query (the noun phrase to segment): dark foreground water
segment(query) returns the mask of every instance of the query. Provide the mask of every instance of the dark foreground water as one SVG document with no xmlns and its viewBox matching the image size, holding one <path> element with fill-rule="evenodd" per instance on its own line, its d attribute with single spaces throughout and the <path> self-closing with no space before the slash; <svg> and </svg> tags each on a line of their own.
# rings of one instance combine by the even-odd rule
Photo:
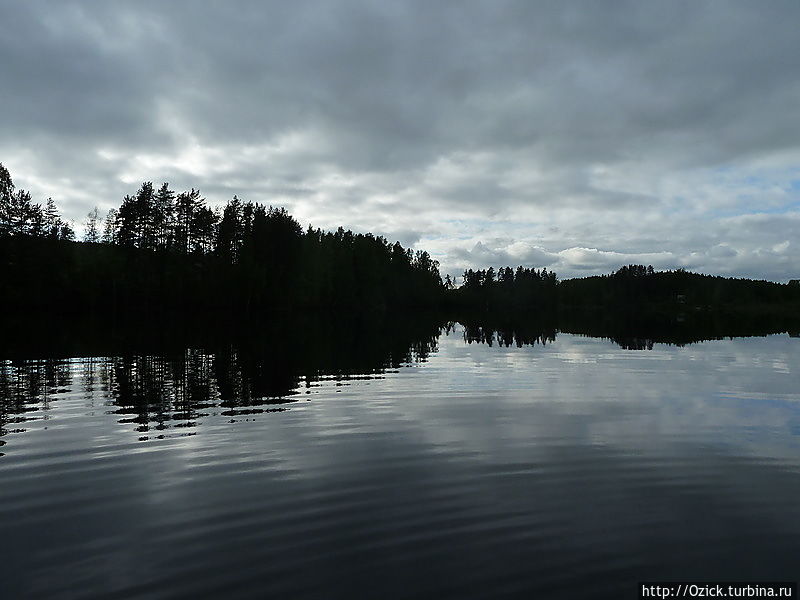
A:
<svg viewBox="0 0 800 600">
<path fill-rule="evenodd" d="M 681 347 L 656 344 L 651 349 L 627 350 L 612 341 L 562 334 L 519 347 L 483 334 L 466 336 L 459 325 L 450 331 L 399 343 L 366 344 L 357 338 L 315 344 L 261 339 L 261 351 L 231 346 L 169 349 L 157 354 L 127 352 L 108 357 L 0 360 L 0 594 L 3 598 L 174 597 L 364 598 L 635 597 L 639 580 L 796 580 L 800 571 L 800 340 L 784 335 L 705 342 Z M 312 359 L 286 358 L 291 351 Z"/>
</svg>

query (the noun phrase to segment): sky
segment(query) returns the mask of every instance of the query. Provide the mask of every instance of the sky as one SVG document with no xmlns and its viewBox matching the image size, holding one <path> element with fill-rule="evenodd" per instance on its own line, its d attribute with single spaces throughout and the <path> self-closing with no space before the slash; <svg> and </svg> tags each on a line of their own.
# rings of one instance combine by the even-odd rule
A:
<svg viewBox="0 0 800 600">
<path fill-rule="evenodd" d="M 0 1 L 0 161 L 37 202 L 52 197 L 78 228 L 94 205 L 104 213 L 146 181 L 167 182 L 176 190 L 199 188 L 211 206 L 223 205 L 231 196 L 286 208 L 305 226 L 369 231 L 429 252 L 441 263 L 442 273 L 460 274 L 464 269 L 522 265 L 553 270 L 562 278 L 606 273 L 631 263 L 782 281 L 800 277 L 800 4 L 797 0 L 743 1 L 410 1 L 180 1 Z"/>
</svg>

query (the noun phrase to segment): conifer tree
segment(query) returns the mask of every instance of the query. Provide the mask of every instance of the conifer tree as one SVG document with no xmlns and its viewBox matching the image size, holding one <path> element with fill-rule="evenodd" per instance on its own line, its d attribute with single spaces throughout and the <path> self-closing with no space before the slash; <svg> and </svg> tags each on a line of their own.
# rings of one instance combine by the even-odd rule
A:
<svg viewBox="0 0 800 600">
<path fill-rule="evenodd" d="M 118 239 L 118 225 L 117 218 L 118 212 L 115 208 L 111 208 L 107 213 L 104 223 L 104 227 L 102 241 L 107 244 L 117 243 Z"/>
<path fill-rule="evenodd" d="M 98 230 L 99 214 L 99 209 L 95 207 L 87 214 L 87 218 L 84 224 L 84 241 L 90 243 L 96 243 L 100 241 L 99 228 Z"/>
<path fill-rule="evenodd" d="M 12 198 L 14 191 L 14 185 L 9 171 L 0 162 L 0 236 L 11 234 L 11 208 Z"/>
<path fill-rule="evenodd" d="M 175 204 L 174 244 L 177 249 L 184 253 L 189 253 L 193 246 L 193 228 L 196 211 L 202 203 L 199 190 L 192 188 L 191 191 L 178 194 Z"/>
<path fill-rule="evenodd" d="M 173 231 L 175 214 L 175 193 L 169 189 L 169 184 L 164 182 L 155 195 L 154 202 L 154 210 L 155 246 L 160 249 L 165 249 L 169 247 Z"/>
</svg>

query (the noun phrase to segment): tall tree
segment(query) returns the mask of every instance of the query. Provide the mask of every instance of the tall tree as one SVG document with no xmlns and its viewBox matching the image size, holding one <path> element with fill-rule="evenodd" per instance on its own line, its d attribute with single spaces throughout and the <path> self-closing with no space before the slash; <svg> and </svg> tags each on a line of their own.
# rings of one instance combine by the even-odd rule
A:
<svg viewBox="0 0 800 600">
<path fill-rule="evenodd" d="M 240 252 L 243 241 L 242 201 L 235 195 L 225 206 L 218 228 L 216 248 L 218 255 L 228 262 L 233 263 L 238 263 Z"/>
<path fill-rule="evenodd" d="M 156 247 L 157 231 L 157 214 L 155 192 L 152 182 L 144 182 L 138 191 L 136 197 L 136 210 L 138 222 L 138 248 L 154 249 Z"/>
<path fill-rule="evenodd" d="M 43 219 L 41 213 L 41 206 L 32 204 L 30 192 L 20 189 L 10 196 L 10 204 L 7 210 L 9 227 L 11 234 L 35 234 L 39 224 L 43 224 Z"/>
<path fill-rule="evenodd" d="M 201 204 L 195 211 L 192 223 L 192 251 L 205 254 L 211 252 L 214 242 L 215 232 L 217 217 L 213 210 Z"/>
<path fill-rule="evenodd" d="M 138 238 L 138 218 L 136 201 L 134 197 L 127 195 L 126 194 L 115 218 L 116 236 L 116 241 L 119 245 L 132 247 L 137 246 Z"/>
<path fill-rule="evenodd" d="M 99 209 L 95 206 L 87 215 L 87 217 L 84 223 L 84 242 L 95 243 L 100 242 L 100 236 L 98 227 L 99 217 Z"/>
<path fill-rule="evenodd" d="M 59 234 L 58 239 L 65 240 L 74 240 L 75 236 L 74 227 L 73 228 L 74 223 L 69 223 L 61 221 L 59 228 Z"/>
<path fill-rule="evenodd" d="M 179 193 L 176 199 L 175 204 L 174 245 L 180 252 L 188 253 L 192 249 L 193 241 L 193 223 L 197 209 L 203 204 L 199 191 L 192 188 L 191 191 Z"/>
<path fill-rule="evenodd" d="M 115 208 L 111 208 L 107 213 L 104 223 L 104 228 L 102 241 L 107 244 L 117 243 L 118 239 L 118 225 L 117 218 L 118 212 Z"/>
<path fill-rule="evenodd" d="M 117 214 L 119 244 L 123 245 L 146 249 L 154 249 L 156 245 L 156 215 L 155 194 L 152 182 L 144 182 L 134 197 L 126 196 Z"/>
<path fill-rule="evenodd" d="M 155 195 L 154 205 L 155 246 L 160 249 L 166 249 L 169 245 L 173 230 L 175 214 L 175 193 L 169 187 L 168 183 L 164 182 Z"/>
<path fill-rule="evenodd" d="M 46 204 L 44 211 L 46 234 L 48 237 L 55 238 L 59 237 L 61 222 L 60 215 L 55 203 L 52 198 L 48 198 Z"/>
<path fill-rule="evenodd" d="M 0 162 L 0 235 L 9 235 L 11 232 L 11 208 L 12 198 L 14 191 L 14 185 L 9 171 Z"/>
</svg>

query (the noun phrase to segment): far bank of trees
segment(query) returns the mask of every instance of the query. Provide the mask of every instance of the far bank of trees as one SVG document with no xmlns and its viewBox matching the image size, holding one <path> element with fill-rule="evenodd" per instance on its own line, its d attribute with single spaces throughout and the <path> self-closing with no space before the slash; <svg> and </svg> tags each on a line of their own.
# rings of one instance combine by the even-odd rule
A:
<svg viewBox="0 0 800 600">
<path fill-rule="evenodd" d="M 788 331 L 792 335 L 800 335 L 800 285 L 795 281 L 785 284 L 766 281 L 705 275 L 682 270 L 656 271 L 652 266 L 627 265 L 610 274 L 559 281 L 552 271 L 508 267 L 465 272 L 461 287 L 449 286 L 448 299 L 453 314 L 471 331 L 497 331 L 497 341 L 504 344 L 542 337 L 541 332 L 556 330 L 612 338 L 627 348 L 651 347 L 654 342 L 686 343 L 725 336 L 763 335 Z"/>
<path fill-rule="evenodd" d="M 467 269 L 463 274 L 462 285 L 458 288 L 451 287 L 451 301 L 458 309 L 478 310 L 486 312 L 503 312 L 526 313 L 550 312 L 555 309 L 557 301 L 557 289 L 558 281 L 556 273 L 545 268 L 539 270 L 520 266 L 515 269 L 508 267 L 502 267 L 496 270 L 492 267 L 481 270 Z"/>
<path fill-rule="evenodd" d="M 560 313 L 594 311 L 660 311 L 666 313 L 728 309 L 800 308 L 800 286 L 796 283 L 782 284 L 768 281 L 707 275 L 690 272 L 683 269 L 656 271 L 652 266 L 627 265 L 610 274 L 559 281 L 554 271 L 507 267 L 465 271 L 461 287 L 448 286 L 452 304 L 459 308 L 499 313 L 549 314 L 557 309 Z"/>
<path fill-rule="evenodd" d="M 579 309 L 648 307 L 656 309 L 705 310 L 714 309 L 777 306 L 787 306 L 800 301 L 800 286 L 760 280 L 721 277 L 690 272 L 683 269 L 660 271 L 655 271 L 652 266 L 627 265 L 608 275 L 572 279 L 561 282 L 558 287 L 559 304 L 565 308 L 575 310 Z"/>
<path fill-rule="evenodd" d="M 553 341 L 556 331 L 609 338 L 627 349 L 651 349 L 654 343 L 684 344 L 721 337 L 764 335 L 786 332 L 795 337 L 800 336 L 800 283 L 796 280 L 783 284 L 766 281 L 705 275 L 682 270 L 656 271 L 652 266 L 626 265 L 611 274 L 559 281 L 553 270 L 503 267 L 464 271 L 462 286 L 456 287 L 447 276 L 445 280 L 450 315 L 464 325 L 464 341 L 516 346 Z"/>
</svg>

